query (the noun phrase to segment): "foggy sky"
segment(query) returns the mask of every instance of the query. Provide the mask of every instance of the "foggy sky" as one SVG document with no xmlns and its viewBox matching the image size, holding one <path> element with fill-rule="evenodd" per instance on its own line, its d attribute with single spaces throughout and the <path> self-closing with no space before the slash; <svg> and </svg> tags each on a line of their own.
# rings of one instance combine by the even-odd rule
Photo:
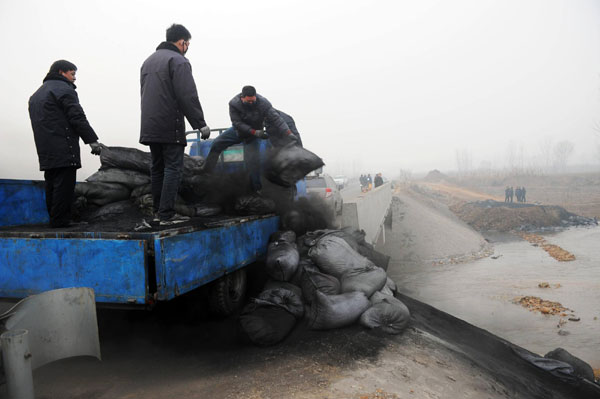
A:
<svg viewBox="0 0 600 399">
<path fill-rule="evenodd" d="M 323 157 L 331 174 L 379 172 L 395 177 L 400 169 L 419 171 L 456 169 L 455 151 L 469 151 L 475 167 L 484 162 L 503 168 L 508 146 L 521 146 L 529 159 L 538 155 L 541 141 L 571 140 L 575 146 L 572 163 L 597 163 L 598 134 L 592 128 L 600 119 L 600 2 L 592 0 L 436 1 L 181 1 L 173 3 L 162 1 L 0 1 L 0 33 L 4 39 L 0 88 L 0 135 L 1 139 L 0 178 L 41 179 L 27 108 L 28 97 L 39 87 L 53 60 L 66 59 L 78 65 L 77 82 L 79 97 L 90 122 L 104 144 L 148 149 L 138 143 L 140 122 L 139 67 L 163 39 L 168 25 L 181 22 L 193 34 L 188 55 L 209 127 L 230 127 L 227 102 L 247 84 L 253 85 L 278 108 L 294 116 L 306 147 Z M 82 146 L 83 169 L 77 174 L 80 181 L 99 168 L 99 159 Z"/>
</svg>

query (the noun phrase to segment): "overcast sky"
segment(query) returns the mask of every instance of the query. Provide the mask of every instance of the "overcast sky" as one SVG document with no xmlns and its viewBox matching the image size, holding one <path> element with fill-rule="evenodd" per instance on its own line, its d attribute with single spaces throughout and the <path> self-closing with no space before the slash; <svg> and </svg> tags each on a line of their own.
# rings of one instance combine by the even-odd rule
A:
<svg viewBox="0 0 600 399">
<path fill-rule="evenodd" d="M 77 83 L 80 102 L 103 144 L 148 149 L 139 144 L 139 67 L 165 37 L 165 29 L 174 22 L 185 25 L 193 36 L 188 54 L 207 121 L 212 128 L 230 126 L 227 103 L 244 85 L 251 84 L 276 107 L 294 116 L 306 147 L 323 157 L 331 174 L 382 171 L 392 178 L 402 169 L 425 171 L 435 168 L 446 171 L 456 168 L 455 150 L 471 152 L 474 167 L 485 161 L 502 168 L 509 146 L 523 146 L 526 156 L 535 157 L 543 140 L 571 140 L 576 147 L 573 162 L 597 164 L 598 135 L 592 127 L 600 120 L 600 0 L 414 1 L 253 1 L 60 1 L 0 0 L 0 31 L 4 44 L 0 81 L 0 135 L 1 139 L 0 178 L 41 178 L 27 108 L 28 97 L 39 87 L 53 60 L 66 59 L 78 65 Z M 81 181 L 99 167 L 99 159 L 89 154 L 89 147 L 82 147 L 83 167 L 77 178 Z"/>
</svg>

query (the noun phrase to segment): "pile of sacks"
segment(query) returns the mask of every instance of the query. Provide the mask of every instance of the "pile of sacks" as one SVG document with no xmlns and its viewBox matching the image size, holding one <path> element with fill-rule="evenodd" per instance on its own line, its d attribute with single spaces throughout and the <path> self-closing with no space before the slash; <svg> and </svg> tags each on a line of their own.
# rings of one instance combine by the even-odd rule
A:
<svg viewBox="0 0 600 399">
<path fill-rule="evenodd" d="M 87 178 L 86 182 L 78 183 L 75 188 L 76 210 L 87 210 L 86 219 L 92 221 L 138 210 L 147 215 L 151 215 L 153 203 L 151 192 L 151 154 L 134 148 L 103 146 L 100 157 L 101 167 L 97 172 Z M 277 210 L 274 200 L 249 193 L 247 174 L 233 175 L 208 175 L 200 173 L 204 161 L 202 157 L 185 155 L 182 180 L 175 205 L 175 212 L 189 217 L 214 215 L 224 212 L 234 212 L 241 215 L 268 214 Z M 270 180 L 285 187 L 290 187 L 311 171 L 323 165 L 321 158 L 301 147 L 289 145 L 273 151 L 266 162 L 265 176 Z"/>
<path fill-rule="evenodd" d="M 276 232 L 269 243 L 265 268 L 270 278 L 262 292 L 243 309 L 238 322 L 238 330 L 242 339 L 260 346 L 272 345 L 281 341 L 291 332 L 298 321 L 305 318 L 310 329 L 324 330 L 344 327 L 358 322 L 366 328 L 379 330 L 391 334 L 398 334 L 407 326 L 410 315 L 408 308 L 394 296 L 396 285 L 386 274 L 389 257 L 374 250 L 372 246 L 365 242 L 363 232 L 344 230 L 321 230 L 308 233 L 297 238 L 293 231 Z"/>
<path fill-rule="evenodd" d="M 99 170 L 87 178 L 85 182 L 78 183 L 75 188 L 76 204 L 79 209 L 85 208 L 93 211 L 87 215 L 87 219 L 92 220 L 127 213 L 136 209 L 147 215 L 152 215 L 152 202 L 150 170 L 151 166 L 151 154 L 134 148 L 103 146 L 100 158 L 101 166 Z M 178 195 L 175 206 L 176 212 L 188 216 L 203 216 L 220 213 L 220 208 L 215 206 L 209 207 L 203 204 L 195 204 L 186 202 Z M 184 160 L 182 186 L 192 184 L 192 180 L 200 171 L 204 161 L 202 157 L 193 157 L 186 154 Z"/>
</svg>

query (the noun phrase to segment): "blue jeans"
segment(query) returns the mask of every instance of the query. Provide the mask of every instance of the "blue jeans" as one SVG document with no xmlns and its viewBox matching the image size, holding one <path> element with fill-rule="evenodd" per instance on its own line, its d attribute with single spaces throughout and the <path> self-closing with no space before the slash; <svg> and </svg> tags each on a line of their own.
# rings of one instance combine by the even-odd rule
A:
<svg viewBox="0 0 600 399">
<path fill-rule="evenodd" d="M 216 165 L 219 155 L 227 148 L 233 145 L 243 143 L 244 145 L 244 161 L 250 177 L 251 189 L 256 192 L 262 188 L 260 173 L 259 144 L 259 139 L 252 137 L 241 139 L 238 134 L 236 128 L 232 127 L 226 130 L 213 141 L 209 154 L 206 159 L 206 165 L 205 170 L 211 172 Z"/>
<path fill-rule="evenodd" d="M 150 145 L 152 161 L 151 172 L 151 176 L 153 203 L 154 213 L 158 212 L 159 218 L 163 220 L 170 218 L 175 214 L 174 206 L 182 175 L 183 169 L 183 158 L 185 146 L 180 144 L 154 143 Z"/>
</svg>

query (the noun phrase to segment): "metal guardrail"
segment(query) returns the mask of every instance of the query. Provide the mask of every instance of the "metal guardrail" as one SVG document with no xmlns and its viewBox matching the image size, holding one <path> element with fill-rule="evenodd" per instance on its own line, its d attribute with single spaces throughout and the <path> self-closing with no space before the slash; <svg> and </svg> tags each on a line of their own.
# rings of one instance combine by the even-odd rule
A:
<svg viewBox="0 0 600 399">
<path fill-rule="evenodd" d="M 187 131 L 185 132 L 186 136 L 187 141 L 191 143 L 196 142 L 200 143 L 201 139 L 201 134 L 199 130 L 193 130 L 191 131 Z M 210 129 L 211 133 L 216 131 L 219 135 L 229 128 L 218 128 L 214 129 Z M 190 135 L 196 135 L 196 137 L 194 138 L 187 138 Z"/>
</svg>

